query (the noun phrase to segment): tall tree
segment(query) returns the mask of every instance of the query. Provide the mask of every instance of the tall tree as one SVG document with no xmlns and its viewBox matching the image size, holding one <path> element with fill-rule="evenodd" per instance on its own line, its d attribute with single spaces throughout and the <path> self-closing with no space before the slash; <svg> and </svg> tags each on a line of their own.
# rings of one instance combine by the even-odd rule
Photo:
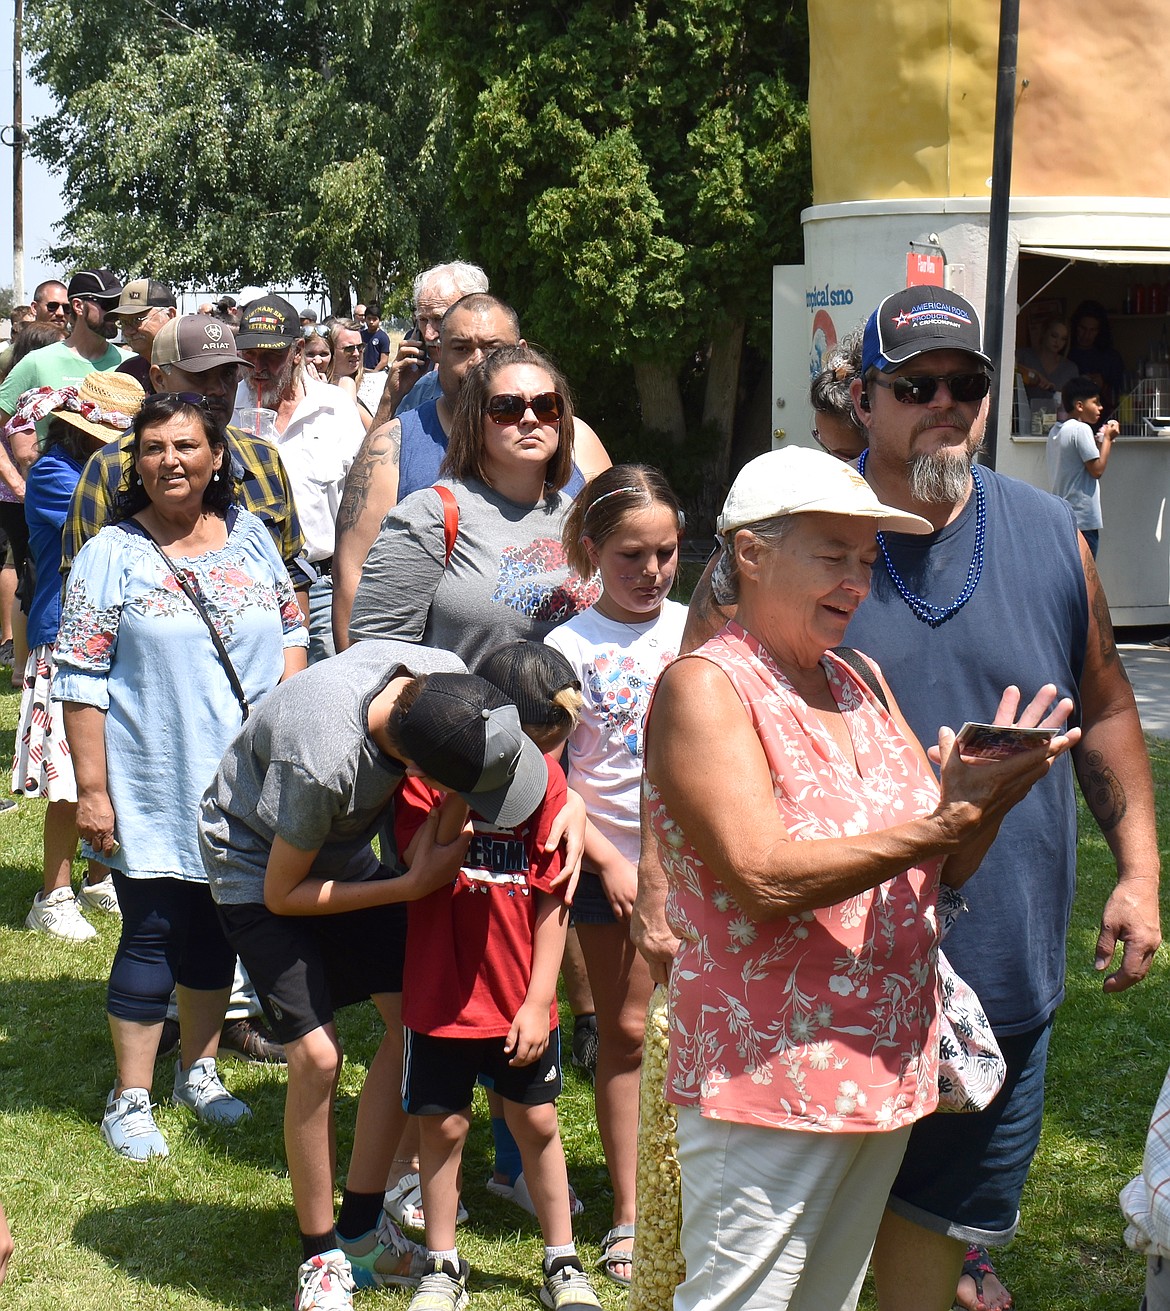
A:
<svg viewBox="0 0 1170 1311">
<path fill-rule="evenodd" d="M 55 95 L 60 112 L 35 126 L 32 149 L 63 177 L 66 206 L 53 256 L 67 263 L 96 261 L 133 273 L 145 271 L 184 285 L 214 280 L 265 283 L 294 278 L 327 285 L 336 304 L 346 304 L 351 284 L 370 297 L 451 247 L 452 227 L 444 221 L 449 129 L 443 89 L 434 67 L 416 53 L 409 0 L 381 0 L 373 23 L 370 6 L 351 0 L 272 0 L 261 6 L 239 0 L 165 0 L 147 5 L 110 5 L 107 0 L 27 0 L 26 41 L 36 75 Z"/>
<path fill-rule="evenodd" d="M 683 384 L 697 356 L 706 367 L 702 401 L 690 421 L 715 436 L 714 467 L 724 473 L 729 462 L 742 350 L 749 325 L 766 338 L 770 319 L 771 265 L 801 258 L 799 212 L 811 195 L 807 119 L 807 21 L 804 3 L 754 4 L 746 0 L 596 0 L 550 4 L 545 0 L 472 0 L 450 7 L 417 0 L 421 44 L 439 57 L 453 89 L 456 139 L 455 185 L 464 238 L 503 290 L 523 308 L 525 332 L 570 355 L 600 352 L 632 362 L 644 424 L 682 442 L 689 427 Z"/>
</svg>

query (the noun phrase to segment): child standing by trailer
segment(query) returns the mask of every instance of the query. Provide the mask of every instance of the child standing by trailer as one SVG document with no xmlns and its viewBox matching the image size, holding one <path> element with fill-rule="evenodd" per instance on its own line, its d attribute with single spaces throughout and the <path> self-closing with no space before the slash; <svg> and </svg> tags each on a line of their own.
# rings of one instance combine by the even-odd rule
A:
<svg viewBox="0 0 1170 1311">
<path fill-rule="evenodd" d="M 647 965 L 629 941 L 630 916 L 636 894 L 639 851 L 639 793 L 643 759 L 643 722 L 657 678 L 678 653 L 687 607 L 666 599 L 676 574 L 683 515 L 678 499 L 658 470 L 638 465 L 618 465 L 600 474 L 579 495 L 563 529 L 565 556 L 582 575 L 599 573 L 603 591 L 593 606 L 554 630 L 544 640 L 566 656 L 581 684 L 584 700 L 581 720 L 568 738 L 568 773 L 573 787 L 585 801 L 588 817 L 583 870 L 572 911 L 595 1000 L 599 1043 L 595 1084 L 597 1120 L 614 1194 L 612 1226 L 604 1240 L 600 1269 L 618 1284 L 629 1285 L 634 1234 L 639 1080 L 646 1010 L 653 985 Z"/>
<path fill-rule="evenodd" d="M 403 1003 L 406 1046 L 403 1081 L 404 1108 L 420 1122 L 419 1164 L 429 1267 L 409 1311 L 458 1311 L 467 1304 L 468 1264 L 458 1256 L 455 1237 L 461 1157 L 470 1124 L 472 1093 L 478 1075 L 487 1075 L 503 1101 L 506 1121 L 517 1142 L 545 1242 L 541 1303 L 558 1311 L 601 1306 L 576 1255 L 571 1226 L 569 1187 L 554 1103 L 562 1084 L 555 989 L 568 926 L 558 854 L 543 851 L 549 824 L 564 804 L 567 787 L 560 767 L 550 759 L 545 799 L 525 822 L 509 826 L 505 815 L 490 823 L 471 811 L 472 838 L 457 880 L 413 904 L 408 920 Z M 532 653 L 523 663 L 531 674 L 517 689 L 519 720 L 545 751 L 559 748 L 575 718 L 579 694 L 564 688 L 574 680 L 557 654 L 528 642 L 505 648 L 504 667 L 519 668 L 505 653 L 524 647 Z M 469 808 L 432 781 L 433 746 L 424 739 L 401 744 L 412 764 L 398 794 L 395 813 L 396 842 L 410 862 L 417 833 L 435 807 L 440 807 L 438 834 L 453 836 L 467 820 Z M 483 672 L 493 682 L 490 656 Z"/>
</svg>

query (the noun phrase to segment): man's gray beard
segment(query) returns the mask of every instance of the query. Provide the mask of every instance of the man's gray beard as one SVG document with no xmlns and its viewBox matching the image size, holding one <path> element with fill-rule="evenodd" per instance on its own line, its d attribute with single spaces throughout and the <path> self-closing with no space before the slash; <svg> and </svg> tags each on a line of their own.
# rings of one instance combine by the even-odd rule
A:
<svg viewBox="0 0 1170 1311">
<path fill-rule="evenodd" d="M 970 487 L 972 457 L 968 454 L 954 454 L 942 452 L 927 452 L 915 456 L 908 462 L 908 485 L 912 498 L 922 503 L 954 504 L 964 499 Z"/>
</svg>

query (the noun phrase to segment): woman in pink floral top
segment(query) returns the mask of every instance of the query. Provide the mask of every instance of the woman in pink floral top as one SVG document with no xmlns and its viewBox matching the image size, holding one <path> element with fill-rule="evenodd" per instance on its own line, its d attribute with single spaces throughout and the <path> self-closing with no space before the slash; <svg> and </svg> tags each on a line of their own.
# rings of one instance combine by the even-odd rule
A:
<svg viewBox="0 0 1170 1311">
<path fill-rule="evenodd" d="M 671 1042 L 666 1096 L 678 1106 L 686 1279 L 676 1292 L 675 1311 L 721 1308 L 854 1307 L 889 1189 L 912 1124 L 937 1104 L 936 893 L 940 875 L 956 885 L 972 873 L 1004 814 L 1075 738 L 1076 730 L 1011 761 L 983 767 L 960 760 L 950 729 L 939 730 L 940 781 L 883 684 L 889 711 L 847 662 L 832 652 L 868 589 L 878 529 L 927 533 L 928 521 L 883 506 L 855 470 L 819 452 L 792 449 L 761 456 L 740 473 L 721 515 L 720 601 L 737 601 L 737 620 L 661 677 L 647 732 L 646 789 L 648 812 L 668 885 L 667 920 L 681 943 L 671 971 Z M 1039 721 L 1047 702 L 1030 706 L 1021 722 Z M 1059 724 L 1072 706 L 1062 701 L 1050 718 Z M 1005 722 L 1016 702 L 1005 696 Z"/>
</svg>

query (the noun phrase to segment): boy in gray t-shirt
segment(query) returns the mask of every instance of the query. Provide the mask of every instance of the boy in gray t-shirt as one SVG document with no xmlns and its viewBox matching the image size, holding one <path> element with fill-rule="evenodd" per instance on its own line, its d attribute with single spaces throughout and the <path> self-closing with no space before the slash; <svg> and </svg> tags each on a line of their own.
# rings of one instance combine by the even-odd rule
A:
<svg viewBox="0 0 1170 1311">
<path fill-rule="evenodd" d="M 288 1065 L 284 1139 L 304 1258 L 298 1274 L 297 1305 L 348 1305 L 353 1287 L 416 1283 L 426 1271 L 425 1253 L 382 1214 L 382 1193 L 404 1121 L 399 1090 L 402 1070 L 401 990 L 406 904 L 455 879 L 466 848 L 466 836 L 444 847 L 436 842 L 437 810 L 406 873 L 397 860 L 380 865 L 369 844 L 384 829 L 395 792 L 407 772 L 430 778 L 489 817 L 509 825 L 525 820 L 543 797 L 547 778 L 543 756 L 521 729 L 518 713 L 491 684 L 467 674 L 457 656 L 413 644 L 366 641 L 289 679 L 262 701 L 230 746 L 202 800 L 199 828 L 203 861 L 225 931 L 253 980 L 273 1029 L 285 1045 Z M 342 1055 L 333 1020 L 334 1008 L 370 997 L 387 1026 L 361 1092 L 352 1156 L 335 1232 L 333 1214 L 332 1114 Z"/>
</svg>

